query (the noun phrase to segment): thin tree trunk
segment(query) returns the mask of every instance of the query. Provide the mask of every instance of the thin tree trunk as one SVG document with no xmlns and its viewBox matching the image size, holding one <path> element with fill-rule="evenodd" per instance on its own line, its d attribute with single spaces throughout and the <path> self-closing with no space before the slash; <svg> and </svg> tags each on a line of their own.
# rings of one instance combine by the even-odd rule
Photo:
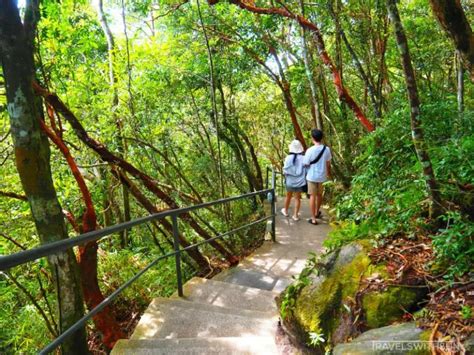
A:
<svg viewBox="0 0 474 355">
<path fill-rule="evenodd" d="M 412 64 L 407 39 L 405 33 L 399 14 L 396 2 L 398 0 L 387 0 L 387 10 L 394 29 L 395 35 L 401 58 L 405 79 L 411 111 L 411 126 L 413 143 L 419 160 L 423 169 L 423 174 L 427 184 L 427 190 L 432 206 L 432 213 L 435 217 L 441 214 L 441 198 L 429 155 L 426 147 L 420 114 L 420 104 L 415 73 Z"/>
<path fill-rule="evenodd" d="M 270 44 L 269 49 L 270 54 L 274 57 L 276 63 L 279 71 L 279 78 L 275 75 L 277 84 L 280 88 L 282 92 L 285 104 L 289 113 L 293 125 L 295 136 L 302 144 L 305 151 L 307 147 L 305 139 L 300 126 L 298 122 L 296 110 L 292 96 L 291 91 L 291 87 L 289 82 L 286 78 L 284 71 L 279 58 L 277 54 L 275 49 Z"/>
<path fill-rule="evenodd" d="M 258 64 L 262 66 L 266 75 L 277 84 L 280 89 L 281 90 L 285 105 L 290 116 L 294 132 L 295 138 L 301 141 L 302 145 L 306 150 L 306 143 L 300 126 L 297 119 L 296 109 L 294 108 L 290 87 L 284 76 L 280 77 L 272 71 L 272 70 L 263 59 L 258 56 L 253 50 L 242 43 L 227 36 L 226 34 L 218 32 L 219 35 L 222 40 L 239 44 Z M 277 62 L 280 72 L 280 74 L 283 73 L 282 67 L 278 57 L 271 46 L 269 49 Z"/>
<path fill-rule="evenodd" d="M 121 157 L 125 157 L 126 149 L 126 143 L 123 137 L 123 121 L 117 114 L 119 103 L 117 84 L 117 78 L 115 74 L 114 64 L 115 62 L 115 41 L 107 21 L 103 8 L 103 0 L 98 0 L 97 6 L 98 18 L 106 38 L 108 50 L 109 78 L 109 83 L 112 93 L 112 99 L 111 108 L 112 116 L 118 130 L 117 141 L 117 146 Z M 122 186 L 123 208 L 125 214 L 117 216 L 121 222 L 128 221 L 131 219 L 130 210 L 130 204 L 128 192 L 126 188 Z M 129 230 L 120 231 L 120 236 L 122 247 L 125 247 L 128 243 L 128 236 Z"/>
<path fill-rule="evenodd" d="M 456 55 L 457 77 L 457 94 L 458 112 L 461 116 L 464 111 L 464 66 L 463 68 L 461 57 L 458 51 L 456 51 Z"/>
<path fill-rule="evenodd" d="M 333 19 L 337 25 L 336 27 L 340 37 L 344 43 L 352 58 L 353 62 L 357 69 L 367 89 L 374 110 L 375 118 L 381 118 L 381 113 L 377 102 L 375 89 L 369 77 L 363 68 L 361 63 L 355 51 L 348 40 L 346 35 L 338 19 L 338 16 L 334 10 L 331 2 L 328 2 L 329 11 Z M 336 2 L 339 4 L 339 1 Z"/>
<path fill-rule="evenodd" d="M 226 129 L 231 133 L 231 137 L 227 136 L 222 129 L 219 134 L 227 143 L 234 152 L 238 162 L 241 167 L 248 182 L 250 191 L 257 191 L 262 189 L 262 182 L 259 183 L 258 177 L 252 172 L 246 150 L 241 138 L 241 133 L 237 122 L 230 123 L 227 117 L 227 106 L 222 85 L 219 81 L 217 87 L 220 94 L 222 106 L 223 124 Z"/>
<path fill-rule="evenodd" d="M 204 24 L 199 0 L 197 0 L 197 7 L 200 23 L 204 37 L 207 53 L 209 69 L 209 78 L 210 88 L 209 86 L 212 107 L 211 118 L 215 127 L 217 132 L 220 130 L 219 125 L 217 105 L 216 96 L 216 84 L 213 58 L 206 29 Z M 218 171 L 221 195 L 222 199 L 225 197 L 225 186 L 223 174 L 222 163 L 222 158 L 221 145 L 220 141 L 219 134 L 217 134 L 217 144 L 218 166 Z M 227 210 L 225 210 L 225 214 L 228 222 L 229 214 Z"/>
<path fill-rule="evenodd" d="M 23 188 L 27 197 L 39 237 L 42 244 L 48 243 L 68 238 L 66 227 L 61 207 L 58 200 L 52 179 L 50 163 L 50 151 L 47 139 L 41 132 L 38 120 L 40 115 L 31 86 L 35 74 L 32 41 L 28 41 L 26 30 L 21 21 L 16 1 L 10 0 L 0 0 L 0 55 L 6 86 L 7 101 L 16 160 L 16 164 Z M 57 289 L 59 309 L 59 326 L 61 332 L 67 329 L 83 316 L 84 310 L 77 264 L 73 251 L 52 254 L 48 259 L 49 265 L 57 280 Z M 81 354 L 88 353 L 85 330 L 82 328 L 64 342 L 62 348 L 65 354 Z"/>
<path fill-rule="evenodd" d="M 308 46 L 306 38 L 306 29 L 303 27 L 301 27 L 302 49 L 306 76 L 309 84 L 310 89 L 311 109 L 312 116 L 315 123 L 315 127 L 321 130 L 323 129 L 323 123 L 320 110 L 317 92 L 317 87 L 314 78 L 312 66 L 310 61 L 308 52 L 309 52 Z M 304 1 L 300 0 L 300 5 L 303 17 L 305 13 Z"/>
</svg>

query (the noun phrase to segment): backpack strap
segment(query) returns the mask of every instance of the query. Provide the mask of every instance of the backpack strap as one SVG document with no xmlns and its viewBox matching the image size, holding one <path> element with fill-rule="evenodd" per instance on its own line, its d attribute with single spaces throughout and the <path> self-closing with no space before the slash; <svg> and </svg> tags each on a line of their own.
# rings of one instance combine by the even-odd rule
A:
<svg viewBox="0 0 474 355">
<path fill-rule="evenodd" d="M 317 163 L 321 158 L 324 153 L 324 152 L 326 148 L 325 144 L 324 146 L 323 144 L 323 148 L 315 159 L 309 162 L 309 166 L 310 165 Z"/>
</svg>

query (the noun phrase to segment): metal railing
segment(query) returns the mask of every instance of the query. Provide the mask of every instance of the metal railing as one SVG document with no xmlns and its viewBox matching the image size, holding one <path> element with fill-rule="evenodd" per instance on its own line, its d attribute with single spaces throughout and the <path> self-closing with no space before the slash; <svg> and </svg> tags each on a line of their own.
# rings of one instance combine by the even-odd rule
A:
<svg viewBox="0 0 474 355">
<path fill-rule="evenodd" d="M 268 189 L 269 187 L 270 180 L 269 179 L 270 174 L 272 174 L 271 177 L 274 180 L 271 180 L 275 189 L 276 194 L 278 191 L 279 193 L 278 195 L 284 196 L 286 191 L 285 188 L 285 177 L 283 173 L 284 172 L 274 170 L 274 168 L 272 167 L 267 166 L 266 171 L 266 187 L 264 188 Z M 277 182 L 279 176 L 279 185 Z"/>
<path fill-rule="evenodd" d="M 69 328 L 63 332 L 43 349 L 39 354 L 48 354 L 57 348 L 70 336 L 83 327 L 85 323 L 111 303 L 119 294 L 160 261 L 170 257 L 175 257 L 177 283 L 178 296 L 183 297 L 183 286 L 181 266 L 181 254 L 190 250 L 258 224 L 271 219 L 271 229 L 272 241 L 276 241 L 275 219 L 276 215 L 276 200 L 275 189 L 276 173 L 272 169 L 271 182 L 271 188 L 268 188 L 268 170 L 267 174 L 267 188 L 263 190 L 178 209 L 169 210 L 98 230 L 83 234 L 73 238 L 57 241 L 6 256 L 0 256 L 0 271 L 5 271 L 16 266 L 44 257 L 76 247 L 92 241 L 97 241 L 118 232 L 140 225 L 168 217 L 172 218 L 173 238 L 173 245 L 174 251 L 161 256 L 155 259 L 112 293 Z M 271 205 L 271 214 L 257 220 L 200 242 L 181 248 L 179 242 L 179 230 L 178 219 L 180 215 L 196 210 L 265 194 Z"/>
</svg>

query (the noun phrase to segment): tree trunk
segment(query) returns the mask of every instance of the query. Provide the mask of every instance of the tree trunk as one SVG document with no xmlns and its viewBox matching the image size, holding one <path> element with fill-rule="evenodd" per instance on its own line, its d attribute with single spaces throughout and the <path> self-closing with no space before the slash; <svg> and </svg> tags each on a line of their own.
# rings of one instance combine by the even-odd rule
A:
<svg viewBox="0 0 474 355">
<path fill-rule="evenodd" d="M 98 245 L 96 241 L 92 241 L 80 246 L 79 247 L 79 266 L 84 297 L 87 307 L 91 310 L 101 303 L 105 298 L 100 289 L 98 281 L 98 266 L 97 253 Z M 77 165 L 68 148 L 60 137 L 55 134 L 44 122 L 40 120 L 40 125 L 42 129 L 61 152 L 65 158 L 76 181 L 82 196 L 85 206 L 85 212 L 82 219 L 82 224 L 81 233 L 87 233 L 96 230 L 98 227 L 95 209 L 90 192 L 82 175 Z M 103 344 L 111 350 L 117 341 L 125 336 L 115 318 L 112 306 L 108 306 L 93 317 L 94 322 L 97 328 L 103 335 Z"/>
<path fill-rule="evenodd" d="M 243 138 L 243 133 L 240 129 L 238 122 L 229 122 L 227 115 L 227 107 L 223 88 L 221 82 L 218 82 L 217 88 L 219 92 L 221 100 L 223 120 L 223 126 L 230 132 L 230 136 L 226 135 L 223 129 L 219 130 L 218 134 L 230 147 L 234 152 L 237 161 L 241 167 L 243 172 L 247 179 L 250 191 L 257 191 L 263 189 L 263 182 L 261 178 L 261 172 L 258 165 L 258 160 L 257 163 L 252 155 L 253 162 L 257 164 L 257 175 L 253 173 L 249 161 L 246 150 L 241 138 Z M 252 151 L 253 148 L 248 139 L 247 143 Z M 260 171 L 260 180 L 258 173 Z"/>
<path fill-rule="evenodd" d="M 312 66 L 309 57 L 309 51 L 307 43 L 306 34 L 306 29 L 303 27 L 301 27 L 302 49 L 304 63 L 306 76 L 307 77 L 310 89 L 311 109 L 312 116 L 315 123 L 315 128 L 322 130 L 323 126 L 319 104 L 317 92 L 317 87 L 314 78 Z M 305 16 L 305 10 L 304 1 L 300 0 L 300 4 L 302 15 Z"/>
<path fill-rule="evenodd" d="M 336 24 L 336 30 L 344 43 L 352 58 L 353 62 L 359 73 L 365 85 L 369 95 L 374 110 L 375 118 L 381 118 L 381 113 L 377 102 L 375 89 L 369 77 L 363 68 L 361 63 L 355 51 L 348 40 L 346 35 L 338 19 L 338 16 L 334 10 L 330 1 L 328 4 L 330 14 L 332 17 Z M 341 4 L 337 1 L 338 6 Z M 338 13 L 340 10 L 338 7 Z"/>
<path fill-rule="evenodd" d="M 460 53 L 456 50 L 456 56 L 457 78 L 457 94 L 458 112 L 461 116 L 464 111 L 464 68 L 461 61 Z"/>
<path fill-rule="evenodd" d="M 430 0 L 431 7 L 434 14 L 443 28 L 454 43 L 455 47 L 460 53 L 464 65 L 470 74 L 471 81 L 474 81 L 474 35 L 471 27 L 462 7 L 460 0 Z"/>
<path fill-rule="evenodd" d="M 123 121 L 117 114 L 119 103 L 117 84 L 117 80 L 114 69 L 115 55 L 115 41 L 107 21 L 103 8 L 103 0 L 98 0 L 97 7 L 98 18 L 107 41 L 109 73 L 109 83 L 112 94 L 112 99 L 111 108 L 112 116 L 118 131 L 117 140 L 117 147 L 121 157 L 125 157 L 126 149 L 126 143 L 123 136 Z M 123 222 L 131 220 L 129 195 L 128 194 L 128 190 L 122 186 L 123 207 L 124 213 L 118 216 L 120 222 Z M 125 230 L 120 232 L 121 243 L 123 248 L 128 244 L 128 236 L 129 230 Z M 129 99 L 131 103 L 132 98 L 131 93 Z M 128 53 L 128 41 L 127 43 L 127 55 Z M 129 83 L 130 81 L 130 73 L 129 75 Z M 129 63 L 126 67 L 129 68 Z"/>
<path fill-rule="evenodd" d="M 242 43 L 230 38 L 226 34 L 220 33 L 218 34 L 222 40 L 239 44 L 256 62 L 264 68 L 264 73 L 270 77 L 278 86 L 281 89 L 284 102 L 291 119 L 295 137 L 297 139 L 302 143 L 305 150 L 306 148 L 306 143 L 300 126 L 297 119 L 296 110 L 294 106 L 289 83 L 285 78 L 280 61 L 275 51 L 272 47 L 268 49 L 277 62 L 280 73 L 280 76 L 274 73 L 270 67 L 266 63 L 266 61 L 259 57 L 253 50 Z"/>
<path fill-rule="evenodd" d="M 205 42 L 207 52 L 207 56 L 209 68 L 209 89 L 211 101 L 212 108 L 211 115 L 211 120 L 218 133 L 220 129 L 219 125 L 217 104 L 216 95 L 216 82 L 214 68 L 214 64 L 212 52 L 209 42 L 208 35 L 204 23 L 203 19 L 199 0 L 197 0 L 197 6 L 198 14 Z M 220 190 L 221 194 L 221 198 L 225 198 L 225 184 L 223 174 L 222 163 L 222 159 L 221 144 L 219 134 L 217 134 L 217 143 L 218 173 Z M 227 205 L 223 206 L 227 223 L 230 218 L 230 213 L 228 210 Z"/>
<path fill-rule="evenodd" d="M 0 0 L 0 54 L 6 86 L 7 99 L 17 168 L 23 188 L 26 194 L 40 240 L 44 244 L 67 238 L 67 232 L 63 215 L 54 187 L 51 174 L 49 145 L 47 139 L 41 132 L 38 119 L 40 117 L 31 86 L 34 76 L 33 48 L 28 42 L 24 27 L 21 21 L 16 1 L 10 0 Z M 84 311 L 77 265 L 74 254 L 71 250 L 67 252 L 60 252 L 47 258 L 53 274 L 57 276 L 60 331 L 64 331 L 82 317 Z M 62 347 L 65 354 L 81 354 L 88 353 L 85 330 L 82 328 L 64 342 Z"/>
<path fill-rule="evenodd" d="M 437 183 L 429 156 L 426 147 L 420 116 L 420 104 L 415 74 L 412 64 L 407 40 L 396 3 L 397 0 L 387 0 L 387 8 L 389 16 L 394 28 L 397 44 L 400 52 L 405 79 L 407 90 L 411 111 L 411 126 L 413 143 L 419 160 L 423 169 L 423 174 L 427 184 L 427 190 L 431 203 L 432 213 L 435 217 L 441 214 L 441 199 Z"/>
<path fill-rule="evenodd" d="M 305 151 L 307 147 L 305 139 L 300 126 L 298 122 L 296 109 L 293 102 L 293 98 L 291 93 L 291 89 L 290 82 L 286 78 L 284 70 L 276 51 L 272 46 L 269 46 L 269 50 L 270 54 L 274 57 L 276 63 L 279 71 L 279 78 L 275 75 L 277 84 L 281 89 L 286 107 L 292 121 L 295 135 L 295 138 L 299 140 L 302 144 Z"/>
</svg>

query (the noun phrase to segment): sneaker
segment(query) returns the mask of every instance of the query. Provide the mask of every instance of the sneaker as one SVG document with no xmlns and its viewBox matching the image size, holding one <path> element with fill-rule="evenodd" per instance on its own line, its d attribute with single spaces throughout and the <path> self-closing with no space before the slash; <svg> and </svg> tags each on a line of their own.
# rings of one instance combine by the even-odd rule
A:
<svg viewBox="0 0 474 355">
<path fill-rule="evenodd" d="M 301 219 L 297 216 L 292 216 L 292 218 L 294 221 L 298 221 Z"/>
<path fill-rule="evenodd" d="M 281 211 L 282 215 L 285 215 L 283 216 L 288 217 L 289 216 L 286 210 L 284 209 L 286 208 L 282 208 Z"/>
</svg>

